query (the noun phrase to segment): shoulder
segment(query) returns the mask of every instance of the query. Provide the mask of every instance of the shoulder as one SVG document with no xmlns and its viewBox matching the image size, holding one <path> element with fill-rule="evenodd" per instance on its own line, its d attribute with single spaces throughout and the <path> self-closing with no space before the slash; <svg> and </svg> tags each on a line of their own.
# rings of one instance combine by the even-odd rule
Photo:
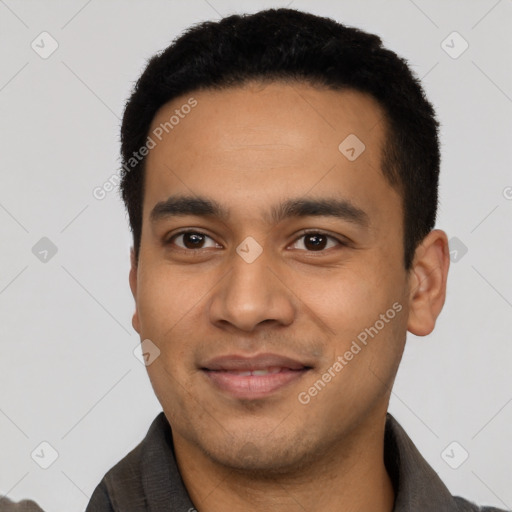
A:
<svg viewBox="0 0 512 512">
<path fill-rule="evenodd" d="M 145 460 L 150 452 L 155 450 L 155 441 L 165 435 L 166 429 L 165 415 L 161 412 L 153 421 L 145 438 L 132 450 L 106 473 L 96 488 L 85 512 L 113 512 L 119 510 L 130 510 L 135 512 L 139 510 L 146 510 L 146 502 L 143 478 Z"/>
<path fill-rule="evenodd" d="M 505 512 L 505 510 L 492 507 L 481 507 L 461 497 L 454 496 L 442 481 L 434 470 L 423 457 L 405 431 L 394 417 L 388 411 L 385 434 L 384 453 L 385 465 L 397 491 L 395 509 L 396 511 L 415 510 L 445 512 Z"/>
<path fill-rule="evenodd" d="M 481 507 L 463 498 L 459 497 L 454 497 L 454 501 L 456 502 L 458 509 L 457 507 L 458 512 L 506 512 L 505 509 L 500 509 L 493 507 L 489 507 L 485 506 Z"/>
<path fill-rule="evenodd" d="M 0 496 L 0 512 L 44 512 L 34 501 L 30 500 L 23 500 L 19 502 L 13 502 L 6 497 Z"/>
<path fill-rule="evenodd" d="M 113 512 L 120 509 L 121 502 L 130 500 L 134 502 L 140 501 L 144 495 L 143 491 L 141 473 L 141 460 L 144 442 L 142 442 L 130 452 L 107 472 L 96 488 L 87 507 L 86 512 Z"/>
</svg>

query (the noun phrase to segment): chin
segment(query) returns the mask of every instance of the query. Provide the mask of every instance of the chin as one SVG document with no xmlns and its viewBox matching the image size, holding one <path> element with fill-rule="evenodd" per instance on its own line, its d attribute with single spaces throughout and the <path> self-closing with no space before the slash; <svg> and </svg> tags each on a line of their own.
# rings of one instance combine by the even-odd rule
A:
<svg viewBox="0 0 512 512">
<path fill-rule="evenodd" d="M 254 431 L 246 435 L 246 439 L 240 438 L 235 441 L 229 436 L 221 442 L 212 440 L 211 446 L 206 446 L 204 437 L 200 449 L 214 462 L 238 473 L 260 478 L 271 478 L 278 475 L 292 474 L 299 471 L 304 467 L 310 464 L 313 454 L 318 452 L 313 448 L 309 448 L 303 440 L 298 442 L 293 437 L 304 437 L 290 435 L 279 438 L 272 438 L 267 434 L 255 436 Z"/>
</svg>

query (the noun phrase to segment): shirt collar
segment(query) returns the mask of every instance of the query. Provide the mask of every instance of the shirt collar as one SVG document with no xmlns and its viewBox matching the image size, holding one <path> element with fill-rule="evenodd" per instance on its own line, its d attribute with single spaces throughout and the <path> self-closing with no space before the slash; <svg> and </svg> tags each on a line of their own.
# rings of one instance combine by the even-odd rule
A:
<svg viewBox="0 0 512 512">
<path fill-rule="evenodd" d="M 448 512 L 457 510 L 457 503 L 436 473 L 424 459 L 406 433 L 392 415 L 387 413 L 384 443 L 384 461 L 395 490 L 395 503 L 393 512 L 408 512 L 414 510 L 425 512 Z M 142 482 L 148 511 L 155 512 L 166 510 L 188 510 L 194 508 L 177 467 L 172 440 L 172 432 L 163 411 L 154 421 L 143 444 L 144 455 L 141 460 Z"/>
<path fill-rule="evenodd" d="M 384 461 L 395 490 L 395 504 L 393 512 L 404 512 L 414 510 L 442 512 L 457 510 L 457 504 L 449 491 L 437 474 L 422 456 L 408 435 L 392 415 L 388 412 L 386 421 L 384 447 Z"/>
</svg>

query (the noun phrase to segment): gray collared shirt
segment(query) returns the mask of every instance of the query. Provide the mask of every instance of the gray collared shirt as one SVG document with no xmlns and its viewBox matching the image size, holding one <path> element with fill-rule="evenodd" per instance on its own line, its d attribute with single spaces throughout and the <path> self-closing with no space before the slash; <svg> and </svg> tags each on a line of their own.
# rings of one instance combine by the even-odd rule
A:
<svg viewBox="0 0 512 512">
<path fill-rule="evenodd" d="M 161 512 L 165 511 L 180 512 L 192 512 L 196 510 L 183 483 L 176 464 L 172 440 L 172 432 L 163 411 L 154 420 L 144 440 L 106 474 L 95 490 L 88 506 L 85 512 Z M 386 423 L 384 456 L 386 466 L 395 489 L 395 499 L 394 512 L 506 512 L 492 507 L 480 507 L 462 498 L 452 496 L 433 469 L 427 463 L 406 433 L 389 412 Z"/>
</svg>

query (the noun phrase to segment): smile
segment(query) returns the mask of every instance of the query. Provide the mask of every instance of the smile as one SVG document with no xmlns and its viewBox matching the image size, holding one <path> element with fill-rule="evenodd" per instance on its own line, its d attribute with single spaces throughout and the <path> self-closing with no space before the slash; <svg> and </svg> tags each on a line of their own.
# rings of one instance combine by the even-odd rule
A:
<svg viewBox="0 0 512 512">
<path fill-rule="evenodd" d="M 234 398 L 243 399 L 261 399 L 269 396 L 299 380 L 312 368 L 293 359 L 275 355 L 268 354 L 253 357 L 227 356 L 214 359 L 201 368 L 209 383 L 218 390 Z"/>
</svg>

